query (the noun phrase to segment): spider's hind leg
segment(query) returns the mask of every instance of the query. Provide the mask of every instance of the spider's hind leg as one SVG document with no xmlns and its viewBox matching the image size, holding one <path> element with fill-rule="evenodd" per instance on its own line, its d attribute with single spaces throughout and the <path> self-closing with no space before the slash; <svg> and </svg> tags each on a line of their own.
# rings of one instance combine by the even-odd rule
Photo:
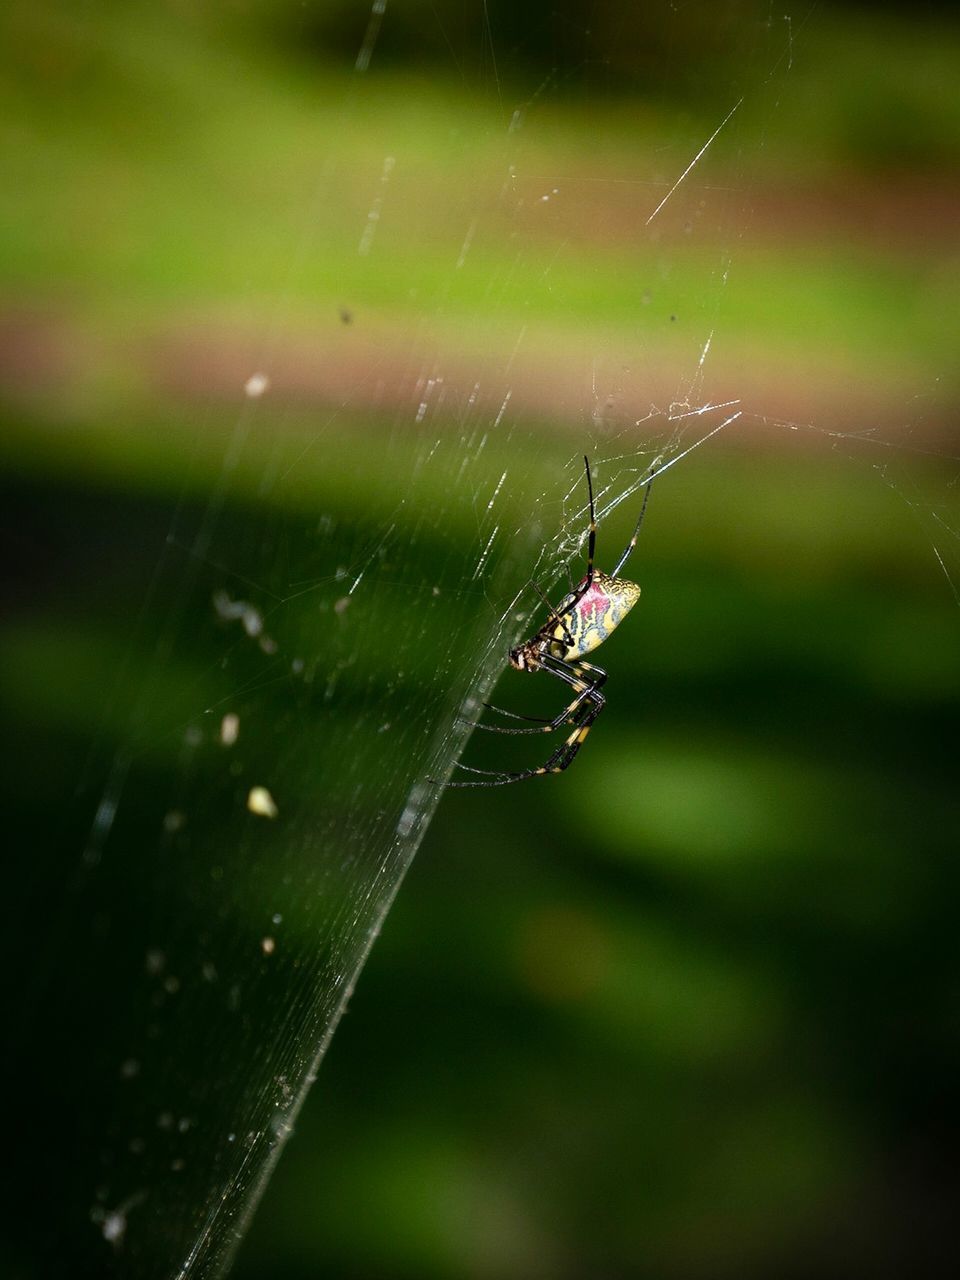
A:
<svg viewBox="0 0 960 1280">
<path fill-rule="evenodd" d="M 537 728 L 514 728 L 474 721 L 474 726 L 488 732 L 514 735 L 547 733 L 552 732 L 566 724 L 576 723 L 583 703 L 594 697 L 603 701 L 600 690 L 607 678 L 606 672 L 601 668 L 585 662 L 573 664 L 557 659 L 544 660 L 544 670 L 569 684 L 576 696 L 558 715 L 551 719 L 521 715 L 485 704 L 489 708 L 511 718 L 532 722 Z"/>
<path fill-rule="evenodd" d="M 572 762 L 586 738 L 593 723 L 603 708 L 602 695 L 597 694 L 596 701 L 589 701 L 589 709 L 567 738 L 556 750 L 544 765 L 535 768 L 514 772 L 502 772 L 478 769 L 458 762 L 457 767 L 480 777 L 485 780 L 448 782 L 446 786 L 461 788 L 482 786 L 487 787 L 505 785 L 544 775 L 563 772 Z"/>
<path fill-rule="evenodd" d="M 569 767 L 586 738 L 593 723 L 605 706 L 605 699 L 599 688 L 606 679 L 606 673 L 601 669 L 586 663 L 571 664 L 559 659 L 547 659 L 542 668 L 575 688 L 581 687 L 576 698 L 559 716 L 555 727 L 559 726 L 567 715 L 571 716 L 574 726 L 571 732 L 552 754 L 544 765 L 531 769 L 513 772 L 485 770 L 458 763 L 457 767 L 481 777 L 486 780 L 449 782 L 448 786 L 455 787 L 500 786 L 551 773 L 559 773 Z M 513 733 L 538 732 L 542 730 L 520 730 L 500 729 L 497 731 Z M 598 677 L 594 682 L 587 683 L 585 679 L 588 673 Z"/>
</svg>

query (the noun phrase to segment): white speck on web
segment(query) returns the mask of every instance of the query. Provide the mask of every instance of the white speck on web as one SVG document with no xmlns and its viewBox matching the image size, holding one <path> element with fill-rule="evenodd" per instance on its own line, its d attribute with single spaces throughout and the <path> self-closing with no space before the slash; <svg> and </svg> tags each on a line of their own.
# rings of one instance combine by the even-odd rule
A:
<svg viewBox="0 0 960 1280">
<path fill-rule="evenodd" d="M 112 1210 L 106 1210 L 98 1206 L 92 1212 L 91 1216 L 94 1222 L 99 1224 L 103 1239 L 119 1250 L 122 1246 L 127 1230 L 129 1213 L 145 1201 L 146 1192 L 137 1192 Z"/>
<path fill-rule="evenodd" d="M 487 504 L 487 510 L 490 511 L 493 507 L 496 500 L 507 478 L 507 471 L 504 471 L 499 480 L 492 495 Z"/>
<path fill-rule="evenodd" d="M 250 812 L 259 816 L 273 819 L 278 816 L 278 808 L 269 790 L 263 786 L 255 786 L 250 789 L 247 800 L 247 807 Z"/>
<path fill-rule="evenodd" d="M 713 340 L 714 332 L 716 332 L 712 330 L 706 341 L 702 350 L 698 364 L 698 370 L 702 370 Z"/>
<path fill-rule="evenodd" d="M 408 796 L 407 801 L 397 825 L 397 835 L 404 839 L 414 831 L 423 812 L 425 799 L 431 794 L 431 789 L 422 783 L 418 783 L 413 786 Z"/>
<path fill-rule="evenodd" d="M 380 218 L 384 199 L 385 189 L 388 183 L 395 164 L 395 157 L 387 156 L 384 161 L 380 179 L 380 190 L 374 198 L 369 211 L 366 224 L 358 246 L 358 253 L 362 256 L 369 254 Z"/>
<path fill-rule="evenodd" d="M 475 218 L 471 223 L 468 229 L 460 250 L 455 269 L 459 270 L 463 265 L 469 252 L 477 227 L 477 219 Z"/>
<path fill-rule="evenodd" d="M 494 423 L 494 428 L 499 427 L 512 395 L 512 391 L 508 390 L 502 402 Z"/>
<path fill-rule="evenodd" d="M 111 832 L 130 763 L 129 756 L 122 751 L 116 758 L 97 808 L 83 856 L 84 863 L 88 866 L 95 866 L 99 863 L 103 847 Z"/>
<path fill-rule="evenodd" d="M 104 1216 L 101 1227 L 103 1238 L 110 1243 L 118 1245 L 121 1241 L 126 1231 L 127 1223 L 126 1215 L 118 1210 Z"/>
<path fill-rule="evenodd" d="M 241 600 L 232 600 L 226 591 L 219 590 L 214 593 L 213 600 L 214 607 L 219 617 L 225 621 L 231 621 L 240 620 L 247 634 L 252 638 L 260 635 L 263 629 L 263 619 L 259 611 L 249 602 Z"/>
<path fill-rule="evenodd" d="M 438 378 L 429 378 L 426 383 L 426 387 L 421 401 L 416 414 L 415 421 L 418 423 L 422 422 L 426 414 L 431 396 L 435 388 L 443 380 Z"/>
<path fill-rule="evenodd" d="M 115 796 L 107 794 L 103 796 L 97 810 L 94 822 L 94 828 L 98 835 L 105 835 L 112 825 L 116 814 L 117 800 Z"/>
<path fill-rule="evenodd" d="M 505 373 L 509 373 L 514 363 L 527 332 L 527 325 L 523 324 L 505 369 Z"/>
<path fill-rule="evenodd" d="M 493 544 L 498 534 L 500 526 L 498 524 L 494 528 L 480 558 L 472 576 L 473 580 L 477 580 L 482 572 L 492 549 Z"/>
<path fill-rule="evenodd" d="M 247 380 L 244 386 L 244 390 L 247 397 L 252 399 L 261 397 L 270 387 L 270 381 L 268 376 L 261 371 L 250 376 Z"/>
<path fill-rule="evenodd" d="M 364 38 L 355 63 L 355 70 L 361 74 L 368 70 L 375 45 L 386 8 L 386 0 L 373 0 L 370 16 Z"/>
</svg>

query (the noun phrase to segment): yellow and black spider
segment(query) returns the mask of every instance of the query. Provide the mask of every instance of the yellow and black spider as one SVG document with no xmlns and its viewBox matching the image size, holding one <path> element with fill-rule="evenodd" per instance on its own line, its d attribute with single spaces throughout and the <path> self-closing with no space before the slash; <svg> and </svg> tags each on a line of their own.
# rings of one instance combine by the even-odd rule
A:
<svg viewBox="0 0 960 1280">
<path fill-rule="evenodd" d="M 509 662 L 515 670 L 530 672 L 542 670 L 568 684 L 576 695 L 557 717 L 549 721 L 522 715 L 485 704 L 489 709 L 509 718 L 536 722 L 537 728 L 511 728 L 477 722 L 476 728 L 503 734 L 551 733 L 566 723 L 575 728 L 543 766 L 516 772 L 498 772 L 457 764 L 460 769 L 483 776 L 485 780 L 449 782 L 452 787 L 498 786 L 565 770 L 572 762 L 605 704 L 601 688 L 608 676 L 604 670 L 580 659 L 601 645 L 638 601 L 641 588 L 635 583 L 617 577 L 636 544 L 647 506 L 653 475 L 647 480 L 642 505 L 633 534 L 610 576 L 594 568 L 597 528 L 589 460 L 584 456 L 590 515 L 587 574 L 554 610 L 546 600 L 551 615 L 534 637 L 509 651 Z"/>
</svg>

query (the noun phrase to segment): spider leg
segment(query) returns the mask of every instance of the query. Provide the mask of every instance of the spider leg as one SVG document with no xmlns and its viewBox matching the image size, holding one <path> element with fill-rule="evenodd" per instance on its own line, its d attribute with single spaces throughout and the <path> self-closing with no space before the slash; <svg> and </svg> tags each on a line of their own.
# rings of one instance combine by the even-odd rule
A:
<svg viewBox="0 0 960 1280">
<path fill-rule="evenodd" d="M 569 683 L 576 693 L 574 698 L 553 720 L 522 716 L 496 708 L 491 708 L 514 718 L 536 721 L 537 728 L 514 728 L 487 724 L 476 721 L 471 723 L 485 731 L 512 735 L 550 733 L 567 723 L 575 723 L 580 707 L 595 694 L 599 695 L 599 690 L 608 678 L 604 670 L 586 662 L 577 664 L 566 664 L 575 675 L 572 679 L 560 674 L 544 664 L 544 669 Z"/>
<path fill-rule="evenodd" d="M 535 581 L 530 581 L 546 606 L 550 615 L 550 622 L 540 629 L 539 635 L 551 638 L 551 624 L 560 628 L 563 641 L 571 649 L 575 644 L 575 639 L 562 619 L 569 616 L 590 589 L 594 578 L 594 564 L 597 530 L 596 518 L 591 476 L 588 457 L 584 456 L 584 461 L 588 486 L 590 519 L 588 543 L 588 557 L 587 572 L 579 588 L 574 587 L 570 575 L 569 565 L 564 565 L 570 582 L 570 594 L 563 600 L 558 608 L 553 607 L 543 591 Z"/>
<path fill-rule="evenodd" d="M 447 787 L 488 787 L 512 784 L 531 778 L 564 771 L 572 762 L 587 736 L 593 723 L 605 705 L 601 695 L 597 694 L 589 702 L 589 709 L 568 737 L 542 766 L 521 771 L 499 773 L 495 771 L 483 770 L 457 763 L 459 767 L 470 773 L 482 776 L 483 780 L 448 782 Z"/>
<path fill-rule="evenodd" d="M 609 576 L 615 579 L 631 554 L 637 542 L 640 530 L 646 511 L 653 479 L 652 475 L 647 481 L 640 513 L 631 538 L 616 565 Z M 655 472 L 660 461 L 659 457 L 651 467 L 651 473 Z"/>
<path fill-rule="evenodd" d="M 573 645 L 574 639 L 557 610 L 553 607 L 545 593 L 536 581 L 531 579 L 531 584 L 535 589 L 551 615 L 551 621 L 561 629 L 563 641 L 569 646 Z"/>
<path fill-rule="evenodd" d="M 551 604 L 545 593 L 535 580 L 530 581 L 546 607 L 550 616 L 549 622 L 540 630 L 540 635 L 550 635 L 551 626 L 559 627 L 561 633 L 560 637 L 568 647 L 574 647 L 575 640 L 563 619 L 568 616 L 590 589 L 594 578 L 594 565 L 597 530 L 596 516 L 589 461 L 585 454 L 584 460 L 588 489 L 590 520 L 588 542 L 588 557 L 587 572 L 579 589 L 574 587 L 570 575 L 569 565 L 564 565 L 570 582 L 570 593 L 561 604 L 563 615 Z"/>
<path fill-rule="evenodd" d="M 585 585 L 585 592 L 592 585 L 594 573 L 594 563 L 596 543 L 597 527 L 591 475 L 588 457 L 584 455 L 584 460 L 588 490 L 590 517 L 588 544 L 588 561 Z"/>
<path fill-rule="evenodd" d="M 586 738 L 593 723 L 605 706 L 605 699 L 599 687 L 606 680 L 606 672 L 589 664 L 569 664 L 562 660 L 545 658 L 542 668 L 578 689 L 577 697 L 558 720 L 557 727 L 568 713 L 573 718 L 574 726 L 568 737 L 557 748 L 544 765 L 536 768 L 512 772 L 484 770 L 458 763 L 457 767 L 488 780 L 449 782 L 447 786 L 456 787 L 495 786 L 504 785 L 551 773 L 563 772 L 570 765 Z M 599 677 L 597 681 L 588 683 L 584 679 L 588 672 Z"/>
</svg>

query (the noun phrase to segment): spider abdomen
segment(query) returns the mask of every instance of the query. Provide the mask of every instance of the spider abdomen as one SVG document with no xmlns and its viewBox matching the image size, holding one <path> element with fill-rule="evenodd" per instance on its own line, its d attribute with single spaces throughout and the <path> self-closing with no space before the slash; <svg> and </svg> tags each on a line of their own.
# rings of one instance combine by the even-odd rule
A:
<svg viewBox="0 0 960 1280">
<path fill-rule="evenodd" d="M 592 652 L 604 642 L 638 601 L 641 587 L 629 580 L 612 578 L 596 570 L 591 586 L 576 602 L 572 608 L 564 609 L 562 604 L 558 612 L 559 623 L 550 628 L 551 640 L 563 646 L 563 658 L 568 661 Z"/>
</svg>

